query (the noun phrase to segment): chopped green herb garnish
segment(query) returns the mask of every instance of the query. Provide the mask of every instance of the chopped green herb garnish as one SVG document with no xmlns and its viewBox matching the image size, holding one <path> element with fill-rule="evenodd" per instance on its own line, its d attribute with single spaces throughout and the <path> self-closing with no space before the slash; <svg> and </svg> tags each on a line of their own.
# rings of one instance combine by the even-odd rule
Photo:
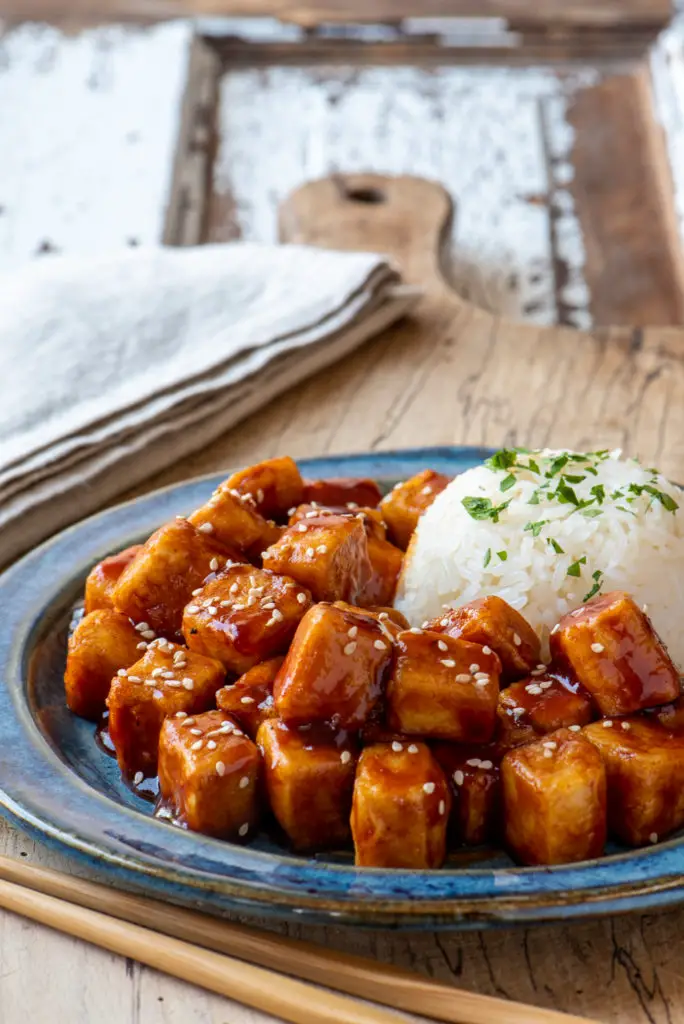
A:
<svg viewBox="0 0 684 1024">
<path fill-rule="evenodd" d="M 678 503 L 669 495 L 647 484 L 643 489 L 661 503 L 667 511 L 674 512 L 679 508 Z"/>
<path fill-rule="evenodd" d="M 583 482 L 587 477 L 584 475 L 568 475 L 564 475 L 564 479 L 569 482 L 575 484 Z"/>
<path fill-rule="evenodd" d="M 567 464 L 571 457 L 567 454 L 563 454 L 553 459 L 548 470 L 545 474 L 547 478 L 551 478 L 557 475 Z"/>
<path fill-rule="evenodd" d="M 589 600 L 598 593 L 601 588 L 603 574 L 601 570 L 596 570 L 592 575 L 594 582 L 593 586 L 583 598 L 583 603 Z"/>
<path fill-rule="evenodd" d="M 633 516 L 636 517 L 636 513 L 632 510 L 622 505 L 616 505 L 616 508 Z"/>
<path fill-rule="evenodd" d="M 603 514 L 603 510 L 596 508 L 585 508 L 580 511 L 580 514 L 587 518 L 595 518 Z"/>
<path fill-rule="evenodd" d="M 567 576 L 577 577 L 581 577 L 581 566 L 586 564 L 586 556 L 582 556 L 582 557 L 570 565 L 567 571 Z"/>
<path fill-rule="evenodd" d="M 517 450 L 503 448 L 485 461 L 484 465 L 493 470 L 507 470 L 516 465 L 517 457 Z"/>
<path fill-rule="evenodd" d="M 565 482 L 565 478 L 561 477 L 556 489 L 554 496 L 558 498 L 561 503 L 568 504 L 570 503 L 578 506 L 580 503 L 574 490 Z"/>
<path fill-rule="evenodd" d="M 534 537 L 538 537 L 543 527 L 548 521 L 541 520 L 534 522 L 529 522 L 525 525 L 524 530 L 526 532 L 531 532 Z"/>
<path fill-rule="evenodd" d="M 486 568 L 489 564 L 491 560 L 491 548 L 488 548 L 485 554 L 483 562 L 483 568 Z"/>
<path fill-rule="evenodd" d="M 504 562 L 508 559 L 508 554 L 506 550 L 502 550 L 502 551 L 497 552 L 497 554 L 501 561 Z"/>
<path fill-rule="evenodd" d="M 528 502 L 529 505 L 538 505 L 540 502 L 539 494 L 540 496 L 540 490 L 536 489 L 533 493 L 531 497 Z"/>
<path fill-rule="evenodd" d="M 540 476 L 541 471 L 539 466 L 537 462 L 531 458 L 528 460 L 528 464 L 526 468 Z"/>
<path fill-rule="evenodd" d="M 502 480 L 500 484 L 500 491 L 504 492 L 510 489 L 516 483 L 516 477 L 512 474 L 510 474 Z"/>
<path fill-rule="evenodd" d="M 557 541 L 553 538 L 548 538 L 548 543 L 553 547 L 554 551 L 558 554 L 565 554 L 564 550 Z"/>
<path fill-rule="evenodd" d="M 510 503 L 510 501 L 505 502 L 498 506 L 494 506 L 491 499 L 470 496 L 462 499 L 462 503 L 468 513 L 473 519 L 480 520 L 491 519 L 494 523 L 498 523 L 500 513 L 506 509 Z"/>
</svg>

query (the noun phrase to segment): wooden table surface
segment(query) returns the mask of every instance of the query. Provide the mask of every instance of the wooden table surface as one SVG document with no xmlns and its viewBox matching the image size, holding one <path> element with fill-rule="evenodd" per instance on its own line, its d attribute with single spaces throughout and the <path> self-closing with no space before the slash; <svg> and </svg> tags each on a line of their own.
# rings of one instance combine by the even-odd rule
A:
<svg viewBox="0 0 684 1024">
<path fill-rule="evenodd" d="M 383 247 L 395 251 L 410 279 L 434 281 L 419 335 L 410 325 L 376 339 L 359 354 L 285 396 L 200 453 L 147 482 L 146 489 L 194 475 L 286 452 L 294 456 L 439 443 L 623 445 L 684 479 L 682 432 L 684 340 L 680 331 L 632 331 L 575 335 L 566 327 L 549 336 L 542 327 L 508 327 L 460 303 L 446 309 L 443 285 L 435 285 L 436 239 L 444 211 L 413 199 L 422 219 L 399 232 L 388 223 Z M 482 932 L 411 934 L 281 926 L 284 932 L 388 961 L 465 988 L 583 1014 L 606 1024 L 676 1024 L 684 1019 L 684 909 L 583 923 Z M 263 1024 L 268 1018 L 5 913 L 0 913 L 0 1021 L 4 1024 L 51 1021 L 84 1024 Z M 366 213 L 342 230 L 310 212 L 305 195 L 282 220 L 287 237 L 343 244 L 358 244 Z M 81 868 L 0 821 L 0 852 L 73 873 Z"/>
</svg>

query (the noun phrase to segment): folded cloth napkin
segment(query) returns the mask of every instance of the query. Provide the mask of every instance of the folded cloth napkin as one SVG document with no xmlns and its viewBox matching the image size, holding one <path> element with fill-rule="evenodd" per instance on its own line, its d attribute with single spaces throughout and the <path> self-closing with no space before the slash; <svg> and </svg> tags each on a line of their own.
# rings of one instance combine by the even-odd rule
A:
<svg viewBox="0 0 684 1024">
<path fill-rule="evenodd" d="M 0 566 L 68 523 L 95 510 L 117 494 L 204 445 L 293 385 L 346 355 L 405 313 L 418 296 L 415 290 L 400 285 L 400 276 L 384 256 L 364 253 L 344 253 L 307 247 L 238 244 L 181 249 L 157 248 L 130 250 L 89 260 L 53 256 L 0 278 Z"/>
</svg>

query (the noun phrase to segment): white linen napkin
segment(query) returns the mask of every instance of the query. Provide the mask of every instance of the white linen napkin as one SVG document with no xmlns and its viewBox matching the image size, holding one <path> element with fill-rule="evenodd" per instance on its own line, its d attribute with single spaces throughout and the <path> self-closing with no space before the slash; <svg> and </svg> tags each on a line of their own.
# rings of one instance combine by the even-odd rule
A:
<svg viewBox="0 0 684 1024">
<path fill-rule="evenodd" d="M 399 274 L 383 255 L 345 253 L 300 246 L 263 246 L 239 243 L 232 245 L 128 250 L 87 260 L 52 255 L 0 279 L 0 566 L 67 524 L 95 510 L 117 494 L 211 441 L 280 393 L 347 354 L 404 314 L 417 299 L 417 291 L 400 285 Z"/>
</svg>

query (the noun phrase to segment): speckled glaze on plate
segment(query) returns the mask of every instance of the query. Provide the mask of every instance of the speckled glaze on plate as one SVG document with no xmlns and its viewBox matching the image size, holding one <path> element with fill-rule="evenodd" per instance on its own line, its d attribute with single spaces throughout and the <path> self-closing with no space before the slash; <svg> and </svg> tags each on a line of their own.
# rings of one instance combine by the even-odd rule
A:
<svg viewBox="0 0 684 1024">
<path fill-rule="evenodd" d="M 418 928 L 491 926 L 650 909 L 684 900 L 684 838 L 676 838 L 642 851 L 617 851 L 600 860 L 559 868 L 517 868 L 502 854 L 451 861 L 440 871 L 355 869 L 351 863 L 335 857 L 297 858 L 262 837 L 243 847 L 177 829 L 151 817 L 152 807 L 122 784 L 115 762 L 95 745 L 92 724 L 72 716 L 65 707 L 62 679 L 70 608 L 81 593 L 86 574 L 97 560 L 143 538 L 176 513 L 187 513 L 202 502 L 226 472 L 155 492 L 91 518 L 49 540 L 0 577 L 1 632 L 0 637 L 0 803 L 7 817 L 24 829 L 91 863 L 109 883 L 216 913 L 230 909 L 328 923 Z M 369 476 L 389 485 L 428 467 L 453 475 L 479 462 L 489 452 L 470 448 L 435 448 L 299 460 L 306 476 Z"/>
</svg>

